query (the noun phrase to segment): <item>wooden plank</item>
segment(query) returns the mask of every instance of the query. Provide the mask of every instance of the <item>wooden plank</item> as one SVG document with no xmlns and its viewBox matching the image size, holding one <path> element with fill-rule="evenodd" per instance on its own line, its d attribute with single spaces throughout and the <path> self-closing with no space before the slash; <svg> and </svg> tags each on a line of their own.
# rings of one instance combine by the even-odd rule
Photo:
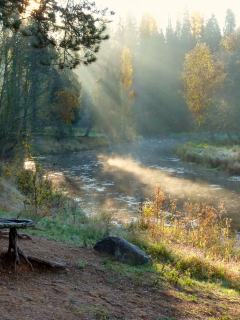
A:
<svg viewBox="0 0 240 320">
<path fill-rule="evenodd" d="M 23 228 L 34 227 L 35 225 L 34 221 L 30 220 L 22 219 L 1 219 L 0 222 L 0 229 L 9 228 Z"/>
</svg>

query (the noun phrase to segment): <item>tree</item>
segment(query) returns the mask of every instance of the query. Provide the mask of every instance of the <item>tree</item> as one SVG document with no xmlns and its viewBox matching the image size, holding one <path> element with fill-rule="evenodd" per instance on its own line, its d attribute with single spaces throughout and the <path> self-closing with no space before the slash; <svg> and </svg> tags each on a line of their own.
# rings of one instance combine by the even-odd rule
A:
<svg viewBox="0 0 240 320">
<path fill-rule="evenodd" d="M 207 45 L 202 43 L 198 43 L 192 51 L 186 55 L 186 59 L 184 65 L 184 69 L 182 78 L 185 91 L 184 96 L 187 103 L 190 111 L 194 117 L 195 121 L 199 125 L 203 122 L 205 122 L 208 116 L 208 109 L 214 101 L 214 95 L 215 91 L 219 86 L 223 80 L 225 75 L 223 71 L 223 63 L 214 56 Z"/>
<path fill-rule="evenodd" d="M 221 43 L 223 49 L 222 55 L 224 58 L 224 60 L 226 75 L 224 83 L 224 90 L 221 90 L 220 94 L 221 100 L 217 111 L 219 115 L 218 118 L 219 126 L 220 124 L 222 130 L 224 129 L 232 142 L 234 139 L 233 135 L 237 136 L 239 142 L 240 140 L 240 129 L 239 131 L 240 111 L 239 105 L 240 97 L 239 85 L 240 77 L 240 70 L 239 66 L 240 52 L 240 29 L 236 29 L 238 30 L 234 30 L 225 36 Z"/>
<path fill-rule="evenodd" d="M 234 12 L 230 9 L 227 9 L 225 20 L 225 24 L 223 30 L 224 37 L 225 36 L 227 36 L 229 34 L 235 29 L 236 25 L 236 21 Z"/>
<path fill-rule="evenodd" d="M 201 34 L 203 29 L 203 25 L 204 21 L 203 18 L 198 11 L 196 11 L 192 13 L 191 18 L 191 26 L 192 32 L 196 39 L 198 39 Z"/>
<path fill-rule="evenodd" d="M 70 1 L 65 2 L 65 5 L 61 5 L 61 2 L 54 0 L 40 0 L 38 8 L 28 11 L 29 4 L 29 0 L 17 0 L 13 1 L 5 0 L 0 0 L 0 21 L 2 21 L 4 27 L 9 29 L 14 33 L 20 33 L 24 36 L 32 39 L 31 44 L 33 48 L 41 50 L 45 49 L 41 59 L 41 63 L 49 65 L 54 61 L 61 68 L 67 67 L 74 68 L 82 62 L 87 65 L 97 59 L 95 55 L 99 50 L 99 46 L 102 41 L 108 39 L 108 35 L 104 34 L 108 20 L 104 18 L 106 14 L 106 10 L 96 10 L 95 3 L 91 3 L 85 0 L 72 6 Z"/>
<path fill-rule="evenodd" d="M 124 129 L 124 124 L 125 124 L 127 119 L 129 123 L 130 122 L 131 114 L 131 101 L 134 97 L 134 90 L 130 91 L 130 89 L 132 85 L 132 75 L 133 71 L 132 64 L 132 56 L 129 49 L 126 47 L 124 47 L 122 52 L 121 59 L 121 77 L 120 81 L 121 93 L 121 121 L 122 131 L 121 133 L 123 138 L 125 132 L 126 126 L 126 125 Z"/>
<path fill-rule="evenodd" d="M 231 55 L 235 53 L 239 49 L 240 45 L 240 28 L 236 29 L 238 30 L 234 30 L 226 35 L 221 42 L 221 44 L 224 48 L 227 53 Z"/>
<path fill-rule="evenodd" d="M 183 56 L 189 51 L 192 50 L 196 43 L 196 39 L 193 34 L 192 31 L 191 21 L 188 10 L 186 9 L 185 8 L 183 20 L 181 33 L 179 41 L 180 42 L 180 46 Z"/>
<path fill-rule="evenodd" d="M 144 38 L 148 38 L 153 35 L 158 33 L 157 28 L 157 24 L 155 19 L 149 14 L 147 14 L 145 13 L 142 18 L 142 19 L 140 27 L 140 37 Z"/>
<path fill-rule="evenodd" d="M 55 0 L 39 0 L 39 6 L 29 10 L 29 0 L 0 0 L 0 21 L 1 25 L 0 42 L 0 75 L 1 79 L 0 94 L 0 155 L 10 154 L 21 141 L 26 132 L 35 132 L 40 126 L 48 123 L 45 110 L 58 101 L 59 105 L 58 109 L 59 115 L 55 114 L 55 119 L 62 123 L 71 124 L 79 118 L 79 108 L 71 107 L 67 102 L 70 98 L 69 92 L 62 97 L 66 103 L 64 109 L 55 93 L 60 90 L 72 88 L 78 98 L 81 92 L 77 87 L 78 81 L 67 79 L 70 74 L 66 77 L 67 71 L 60 74 L 57 70 L 56 65 L 61 69 L 72 69 L 81 63 L 87 65 L 96 60 L 96 53 L 98 52 L 100 43 L 109 38 L 105 33 L 106 24 L 110 21 L 106 18 L 106 10 L 97 10 L 94 4 L 84 0 L 73 5 L 71 1 L 60 2 Z"/>
<path fill-rule="evenodd" d="M 211 18 L 208 20 L 204 28 L 203 35 L 202 39 L 201 37 L 202 42 L 205 42 L 210 48 L 212 52 L 216 52 L 219 48 L 219 45 L 221 41 L 222 37 L 221 32 L 219 27 L 218 22 L 214 14 L 212 14 Z"/>
<path fill-rule="evenodd" d="M 56 94 L 56 103 L 52 104 L 48 112 L 50 121 L 56 123 L 58 128 L 57 132 L 60 138 L 65 135 L 64 134 L 64 129 L 67 128 L 71 128 L 71 125 L 75 123 L 80 120 L 80 105 L 79 100 L 80 98 L 73 89 L 66 88 L 65 89 L 57 91 Z"/>
</svg>

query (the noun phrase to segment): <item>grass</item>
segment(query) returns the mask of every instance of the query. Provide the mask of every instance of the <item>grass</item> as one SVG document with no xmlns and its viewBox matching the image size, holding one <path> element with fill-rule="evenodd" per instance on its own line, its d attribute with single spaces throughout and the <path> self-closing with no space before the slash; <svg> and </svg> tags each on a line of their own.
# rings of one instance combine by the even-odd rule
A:
<svg viewBox="0 0 240 320">
<path fill-rule="evenodd" d="M 177 154 L 180 158 L 188 161 L 206 165 L 212 168 L 219 169 L 223 169 L 236 174 L 240 174 L 240 149 L 239 145 L 234 145 L 227 139 L 223 139 L 218 141 L 212 142 L 208 141 L 188 142 L 183 145 L 177 145 L 173 148 L 173 152 Z"/>
<path fill-rule="evenodd" d="M 108 319 L 109 319 L 109 310 L 108 312 L 107 308 L 98 306 L 90 306 L 82 304 L 81 307 L 76 306 L 72 306 L 69 308 L 70 312 L 74 314 L 74 315 L 81 316 L 85 315 L 86 316 L 90 316 L 91 318 L 88 319 L 92 319 L 96 318 L 101 320 Z M 93 315 L 95 317 L 93 318 L 92 317 Z"/>
<path fill-rule="evenodd" d="M 82 246 L 92 246 L 99 240 L 105 236 L 109 235 L 109 233 L 115 231 L 115 233 L 119 233 L 118 229 L 113 230 L 114 226 L 109 227 L 103 219 L 101 214 L 97 216 L 93 219 L 87 218 L 80 209 L 78 212 L 73 215 L 71 215 L 70 211 L 64 212 L 60 212 L 56 218 L 51 218 L 47 217 L 40 220 L 36 229 L 32 231 L 32 233 L 49 238 L 49 239 L 58 240 Z"/>
<path fill-rule="evenodd" d="M 221 283 L 222 287 L 233 288 L 238 291 L 240 290 L 240 274 L 239 269 L 240 251 L 236 244 L 236 240 L 231 231 L 229 219 L 223 218 L 224 208 L 221 207 L 217 209 L 205 205 L 186 203 L 184 207 L 184 212 L 178 212 L 176 206 L 176 202 L 171 200 L 168 204 L 164 194 L 160 186 L 156 188 L 155 199 L 153 202 L 146 201 L 139 210 L 138 223 L 128 225 L 129 232 L 126 236 L 127 240 L 136 244 L 149 254 L 155 262 L 154 266 L 157 273 L 159 273 L 159 278 L 156 282 L 161 281 L 164 279 L 173 284 L 183 286 L 192 286 L 195 281 L 214 283 Z M 168 206 L 168 212 L 165 211 Z"/>
<path fill-rule="evenodd" d="M 87 262 L 85 261 L 77 261 L 76 263 L 79 268 L 82 269 L 87 265 Z"/>
<path fill-rule="evenodd" d="M 88 138 L 75 136 L 67 137 L 60 139 L 55 138 L 57 137 L 51 136 L 34 136 L 31 149 L 33 156 L 39 154 L 43 155 L 56 154 L 67 152 L 75 152 L 102 147 L 109 146 L 109 141 L 105 137 L 93 135 Z"/>
</svg>

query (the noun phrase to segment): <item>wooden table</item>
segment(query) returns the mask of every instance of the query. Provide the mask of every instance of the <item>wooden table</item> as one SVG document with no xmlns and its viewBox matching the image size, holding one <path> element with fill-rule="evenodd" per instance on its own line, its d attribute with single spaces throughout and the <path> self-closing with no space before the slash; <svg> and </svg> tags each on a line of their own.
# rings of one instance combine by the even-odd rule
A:
<svg viewBox="0 0 240 320">
<path fill-rule="evenodd" d="M 18 233 L 17 229 L 21 228 L 25 229 L 29 227 L 34 227 L 35 225 L 34 221 L 30 220 L 22 219 L 10 218 L 12 219 L 0 219 L 0 229 L 4 229 L 9 228 L 9 240 L 8 253 L 10 253 L 12 248 L 13 249 L 15 257 L 15 271 L 16 269 L 16 264 L 19 264 L 20 260 L 19 261 L 19 256 L 20 256 L 32 267 L 31 263 L 29 262 L 27 254 L 18 246 Z"/>
</svg>

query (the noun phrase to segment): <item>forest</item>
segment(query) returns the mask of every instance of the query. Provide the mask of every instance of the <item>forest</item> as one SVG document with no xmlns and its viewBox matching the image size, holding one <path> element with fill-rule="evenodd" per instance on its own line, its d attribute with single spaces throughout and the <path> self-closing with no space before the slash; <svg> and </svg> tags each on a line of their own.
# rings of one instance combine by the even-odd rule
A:
<svg viewBox="0 0 240 320">
<path fill-rule="evenodd" d="M 190 14 L 186 8 L 182 21 L 176 21 L 175 28 L 170 19 L 166 30 L 159 29 L 157 22 L 150 14 L 144 14 L 140 23 L 136 22 L 133 15 L 129 14 L 126 19 L 121 19 L 114 30 L 109 28 L 110 39 L 103 44 L 98 56 L 98 61 L 88 67 L 80 68 L 76 71 L 82 82 L 83 94 L 82 98 L 83 118 L 87 118 L 95 126 L 113 136 L 125 135 L 123 139 L 131 141 L 136 133 L 144 136 L 165 133 L 175 133 L 195 131 L 206 132 L 212 135 L 217 134 L 227 134 L 231 140 L 238 139 L 239 135 L 238 88 L 239 31 L 236 27 L 235 16 L 231 10 L 227 9 L 223 33 L 214 14 L 207 21 L 197 12 Z"/>
<path fill-rule="evenodd" d="M 49 126 L 54 128 L 51 133 L 60 139 L 67 131 L 71 131 L 71 126 L 80 120 L 80 112 L 81 84 L 72 70 L 81 63 L 87 65 L 96 60 L 95 54 L 99 49 L 99 44 L 109 38 L 105 31 L 108 21 L 105 17 L 106 10 L 98 11 L 93 3 L 84 2 L 76 5 L 69 3 L 62 5 L 53 0 L 42 1 L 38 3 L 27 1 L 7 1 L 3 0 L 0 4 L 0 13 L 1 31 L 0 62 L 1 66 L 0 73 L 1 82 L 0 91 L 0 154 L 4 157 L 12 157 L 26 136 L 33 133 L 40 134 Z"/>
<path fill-rule="evenodd" d="M 168 133 L 196 132 L 208 132 L 212 137 L 216 134 L 226 134 L 232 142 L 239 140 L 240 135 L 239 128 L 238 87 L 239 71 L 240 34 L 237 28 L 233 11 L 227 9 L 224 28 L 222 32 L 214 14 L 206 21 L 199 12 L 189 13 L 186 8 L 182 19 L 173 24 L 170 19 L 166 30 L 159 29 L 157 22 L 150 14 L 144 14 L 139 23 L 130 12 L 126 18 L 121 18 L 116 26 L 112 25 L 106 10 L 98 11 L 93 4 L 83 3 L 82 5 L 61 7 L 54 1 L 45 1 L 46 6 L 39 7 L 31 11 L 28 16 L 20 2 L 1 1 L 1 36 L 0 59 L 1 63 L 0 76 L 1 80 L 0 93 L 0 154 L 4 157 L 13 155 L 27 134 L 39 135 L 48 133 L 59 140 L 68 135 L 73 135 L 76 128 L 84 130 L 87 137 L 91 130 L 105 134 L 114 141 L 135 141 L 140 136 Z"/>
</svg>

